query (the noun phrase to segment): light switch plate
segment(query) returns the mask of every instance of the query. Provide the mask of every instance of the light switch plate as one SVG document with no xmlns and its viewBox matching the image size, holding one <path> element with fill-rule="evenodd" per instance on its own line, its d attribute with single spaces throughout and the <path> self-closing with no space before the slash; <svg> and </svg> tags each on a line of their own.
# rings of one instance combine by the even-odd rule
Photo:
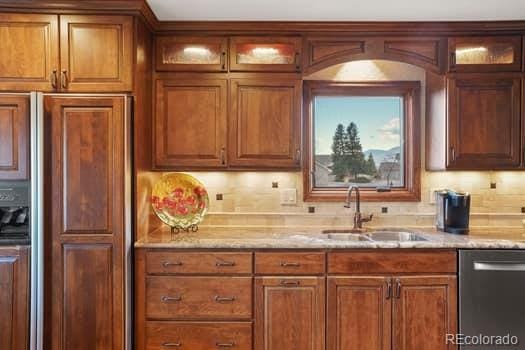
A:
<svg viewBox="0 0 525 350">
<path fill-rule="evenodd" d="M 441 189 L 435 188 L 431 188 L 429 191 L 429 204 L 435 204 L 436 202 L 436 192 L 441 191 Z"/>
<path fill-rule="evenodd" d="M 286 188 L 280 190 L 280 204 L 283 205 L 296 205 L 297 203 L 297 192 L 296 188 Z"/>
</svg>

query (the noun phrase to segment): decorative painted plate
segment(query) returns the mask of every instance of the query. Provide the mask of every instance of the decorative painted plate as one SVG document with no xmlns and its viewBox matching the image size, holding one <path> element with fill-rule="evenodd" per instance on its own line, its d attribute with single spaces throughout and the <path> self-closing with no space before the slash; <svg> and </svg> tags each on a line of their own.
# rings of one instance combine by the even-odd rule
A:
<svg viewBox="0 0 525 350">
<path fill-rule="evenodd" d="M 187 230 L 191 229 L 196 232 L 197 226 L 203 219 L 207 211 L 209 204 L 209 200 L 207 192 L 203 184 L 194 177 L 188 174 L 180 173 L 171 173 L 162 176 L 155 184 L 152 191 L 151 203 L 156 214 L 161 221 L 175 229 Z"/>
</svg>

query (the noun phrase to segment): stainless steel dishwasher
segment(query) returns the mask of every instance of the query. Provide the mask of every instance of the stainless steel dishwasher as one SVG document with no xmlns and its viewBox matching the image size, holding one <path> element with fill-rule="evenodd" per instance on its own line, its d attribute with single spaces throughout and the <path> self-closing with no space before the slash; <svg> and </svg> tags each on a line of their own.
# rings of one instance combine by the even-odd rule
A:
<svg viewBox="0 0 525 350">
<path fill-rule="evenodd" d="M 459 321 L 460 334 L 457 339 L 463 335 L 463 341 L 467 340 L 471 343 L 460 345 L 460 349 L 525 349 L 525 250 L 461 250 L 459 254 Z"/>
</svg>

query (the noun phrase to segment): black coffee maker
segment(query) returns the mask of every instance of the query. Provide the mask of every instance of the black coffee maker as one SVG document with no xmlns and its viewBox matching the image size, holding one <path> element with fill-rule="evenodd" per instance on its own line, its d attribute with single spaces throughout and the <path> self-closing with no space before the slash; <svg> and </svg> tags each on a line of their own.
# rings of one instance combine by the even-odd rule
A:
<svg viewBox="0 0 525 350">
<path fill-rule="evenodd" d="M 450 233 L 459 234 L 467 234 L 469 230 L 470 200 L 470 194 L 465 192 L 458 192 L 450 190 L 436 191 L 436 226 L 438 230 Z"/>
</svg>

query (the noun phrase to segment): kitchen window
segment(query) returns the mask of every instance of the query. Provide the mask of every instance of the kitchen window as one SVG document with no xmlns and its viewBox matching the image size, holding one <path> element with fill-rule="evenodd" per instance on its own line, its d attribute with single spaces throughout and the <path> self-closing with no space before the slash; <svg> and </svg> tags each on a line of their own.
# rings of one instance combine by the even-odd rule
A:
<svg viewBox="0 0 525 350">
<path fill-rule="evenodd" d="M 411 81 L 393 82 L 367 82 L 363 83 L 322 81 L 306 81 L 304 85 L 305 93 L 305 105 L 304 114 L 306 158 L 304 196 L 307 201 L 336 201 L 345 199 L 348 186 L 360 186 L 363 200 L 374 201 L 420 201 L 419 175 L 420 171 L 420 142 L 419 103 L 420 83 Z"/>
</svg>

